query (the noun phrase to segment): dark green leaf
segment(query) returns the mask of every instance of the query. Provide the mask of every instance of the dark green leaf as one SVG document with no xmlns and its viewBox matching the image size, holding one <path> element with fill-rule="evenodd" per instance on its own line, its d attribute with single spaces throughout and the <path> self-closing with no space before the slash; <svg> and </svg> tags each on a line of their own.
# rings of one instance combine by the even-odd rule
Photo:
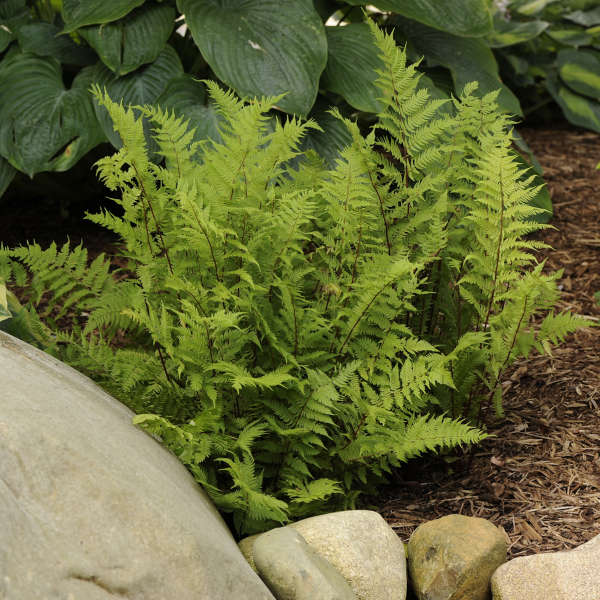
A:
<svg viewBox="0 0 600 600">
<path fill-rule="evenodd" d="M 587 51 L 581 50 L 573 50 L 567 49 L 559 52 L 557 58 L 557 65 L 559 74 L 563 82 L 569 86 L 572 90 L 578 93 L 595 99 L 600 101 L 600 53 L 592 50 Z"/>
<path fill-rule="evenodd" d="M 588 11 L 576 11 L 569 14 L 565 15 L 565 19 L 569 20 L 585 27 L 589 27 L 600 24 L 600 6 Z"/>
<path fill-rule="evenodd" d="M 183 75 L 183 69 L 179 58 L 173 49 L 168 44 L 162 51 L 154 62 L 144 66 L 134 72 L 117 79 L 106 67 L 98 67 L 96 72 L 97 82 L 105 86 L 111 98 L 115 101 L 134 106 L 155 103 L 157 99 L 164 91 L 171 80 Z M 113 128 L 112 123 L 107 111 L 94 102 L 98 119 L 107 138 L 117 148 L 121 146 L 120 138 Z"/>
<path fill-rule="evenodd" d="M 545 9 L 549 5 L 560 0 L 533 0 L 521 5 L 517 10 L 517 12 L 524 15 L 531 16 L 539 13 Z"/>
<path fill-rule="evenodd" d="M 303 139 L 301 146 L 301 151 L 313 150 L 323 158 L 329 167 L 334 167 L 335 162 L 340 155 L 340 151 L 352 143 L 352 138 L 350 133 L 342 121 L 325 111 L 317 111 L 310 116 L 322 127 L 323 131 L 311 130 Z"/>
<path fill-rule="evenodd" d="M 143 64 L 154 61 L 163 49 L 174 27 L 175 9 L 167 4 L 155 4 L 134 10 L 121 20 L 102 25 L 82 28 L 79 32 L 96 51 L 105 65 L 120 76 L 133 71 Z"/>
<path fill-rule="evenodd" d="M 361 5 L 374 4 L 378 9 L 390 11 L 437 29 L 459 36 L 479 37 L 488 34 L 492 29 L 492 20 L 488 0 L 379 0 L 375 2 L 355 0 L 350 0 L 349 4 Z"/>
<path fill-rule="evenodd" d="M 2 196 L 10 184 L 16 173 L 16 169 L 5 159 L 0 155 L 0 198 Z"/>
<path fill-rule="evenodd" d="M 102 24 L 117 20 L 127 15 L 130 11 L 144 3 L 145 0 L 63 0 L 62 5 L 62 15 L 65 25 L 64 32 L 70 32 L 87 25 Z"/>
<path fill-rule="evenodd" d="M 335 13 L 340 8 L 340 4 L 333 0 L 314 0 L 313 2 L 315 9 L 322 19 L 323 21 L 327 21 L 327 19 Z"/>
<path fill-rule="evenodd" d="M 367 24 L 360 23 L 337 27 L 326 27 L 327 41 L 329 50 L 327 66 L 321 80 L 322 87 L 341 95 L 351 105 L 360 110 L 370 112 L 379 112 L 380 104 L 377 100 L 381 93 L 375 84 L 378 76 L 376 70 L 381 69 L 383 65 L 372 34 Z"/>
<path fill-rule="evenodd" d="M 195 42 L 217 77 L 243 97 L 286 95 L 278 104 L 282 110 L 300 115 L 306 115 L 314 103 L 318 89 L 318 82 L 327 60 L 327 43 L 323 25 L 310 0 L 287 0 L 284 5 L 278 0 L 178 0 L 178 8 L 185 16 Z"/>
<path fill-rule="evenodd" d="M 24 24 L 31 20 L 29 10 L 26 4 L 26 0 L 0 0 L 0 52 L 3 52 L 15 38 L 19 28 Z"/>
<path fill-rule="evenodd" d="M 221 117 L 210 100 L 203 83 L 193 79 L 190 75 L 184 74 L 170 82 L 165 90 L 156 100 L 156 104 L 165 109 L 173 110 L 176 114 L 189 120 L 190 127 L 195 129 L 194 140 L 198 141 L 209 138 L 219 141 L 221 137 L 218 128 Z"/>
<path fill-rule="evenodd" d="M 593 40 L 593 36 L 586 33 L 586 31 L 576 27 L 565 28 L 551 27 L 545 31 L 552 39 L 562 44 L 576 47 L 591 44 Z"/>
<path fill-rule="evenodd" d="M 13 55 L 9 64 L 0 70 L 0 154 L 9 160 L 15 167 L 31 176 L 40 171 L 63 171 L 69 169 L 87 152 L 104 139 L 97 122 L 88 88 L 90 84 L 87 66 L 76 76 L 70 89 L 65 89 L 60 64 L 54 58 L 40 58 L 28 53 Z"/>
<path fill-rule="evenodd" d="M 392 21 L 396 27 L 396 33 L 401 41 L 408 40 L 415 48 L 417 52 L 426 56 L 429 63 L 433 62 L 449 69 L 452 75 L 456 91 L 460 93 L 466 84 L 473 81 L 479 81 L 478 93 L 483 94 L 500 89 L 498 103 L 501 108 L 509 113 L 518 115 L 523 114 L 518 100 L 511 90 L 501 82 L 497 63 L 492 52 L 483 40 L 475 38 L 465 38 L 451 35 L 425 26 L 410 20 L 400 18 L 396 18 Z"/>
<path fill-rule="evenodd" d="M 568 88 L 560 83 L 557 79 L 549 78 L 546 82 L 546 86 L 551 94 L 562 109 L 565 115 L 570 122 L 574 124 L 600 133 L 600 103 L 591 100 L 573 92 Z"/>
<path fill-rule="evenodd" d="M 503 19 L 501 16 L 494 19 L 494 31 L 486 38 L 487 42 L 490 47 L 503 47 L 525 42 L 535 38 L 549 27 L 549 22 L 539 20 L 523 22 Z"/>
<path fill-rule="evenodd" d="M 22 50 L 26 52 L 31 52 L 40 56 L 51 56 L 56 58 L 62 63 L 84 66 L 95 63 L 97 59 L 95 53 L 87 46 L 78 45 L 67 35 L 60 35 L 61 29 L 53 24 L 41 21 L 20 26 L 17 36 Z"/>
</svg>

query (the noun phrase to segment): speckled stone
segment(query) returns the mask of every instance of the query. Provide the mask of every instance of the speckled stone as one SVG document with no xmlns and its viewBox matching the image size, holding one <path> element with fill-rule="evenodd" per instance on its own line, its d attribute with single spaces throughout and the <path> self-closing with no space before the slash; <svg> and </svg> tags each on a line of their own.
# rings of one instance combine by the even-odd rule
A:
<svg viewBox="0 0 600 600">
<path fill-rule="evenodd" d="M 309 518 L 287 525 L 298 531 L 310 547 L 335 567 L 350 585 L 358 600 L 405 600 L 407 591 L 406 560 L 404 546 L 400 539 L 377 512 L 363 510 L 355 510 L 331 513 Z M 252 568 L 256 571 L 254 552 L 255 543 L 265 533 L 244 538 L 239 544 L 240 550 Z"/>
<path fill-rule="evenodd" d="M 461 515 L 449 515 L 438 519 L 424 523 L 416 529 L 410 539 L 407 549 L 409 572 L 414 590 L 419 600 L 486 600 L 490 598 L 490 579 L 497 567 L 506 561 L 507 545 L 503 532 L 487 520 Z M 520 600 L 526 600 L 524 595 Z"/>
<path fill-rule="evenodd" d="M 356 596 L 342 575 L 326 560 L 307 544 L 303 537 L 291 527 L 280 527 L 259 536 L 254 542 L 253 549 L 254 562 L 260 576 L 278 600 L 357 600 Z"/>
<path fill-rule="evenodd" d="M 376 511 L 354 510 L 326 514 L 310 518 L 291 524 L 317 552 L 331 563 L 346 578 L 359 600 L 405 600 L 407 587 L 406 561 L 403 542 Z"/>
<path fill-rule="evenodd" d="M 586 543 L 570 551 L 534 555 L 516 558 L 498 568 L 492 578 L 493 600 L 600 600 L 600 534 Z"/>
</svg>

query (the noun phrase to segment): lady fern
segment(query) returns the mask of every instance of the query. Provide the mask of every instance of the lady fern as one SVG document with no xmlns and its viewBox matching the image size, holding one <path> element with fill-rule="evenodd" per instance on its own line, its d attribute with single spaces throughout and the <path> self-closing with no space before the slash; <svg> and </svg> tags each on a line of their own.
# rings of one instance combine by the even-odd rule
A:
<svg viewBox="0 0 600 600">
<path fill-rule="evenodd" d="M 539 245 L 524 236 L 540 227 L 529 219 L 538 211 L 528 204 L 536 191 L 520 171 L 510 146 L 510 120 L 497 111 L 494 94 L 477 99 L 472 85 L 448 107 L 419 87 L 419 74 L 388 36 L 373 28 L 385 67 L 380 74 L 383 109 L 373 130 L 365 138 L 355 123 L 342 119 L 354 140 L 330 170 L 314 155 L 299 156 L 302 137 L 316 124 L 292 119 L 274 125 L 268 114 L 279 98 L 245 102 L 207 82 L 222 117 L 220 141 L 196 142 L 185 121 L 157 107 L 123 108 L 96 88 L 96 99 L 107 108 L 124 145 L 117 153 L 98 162 L 99 175 L 123 209 L 120 216 L 104 212 L 89 218 L 121 236 L 127 266 L 117 279 L 103 256 L 88 266 L 83 248 L 1 250 L 0 274 L 22 285 L 29 272 L 35 302 L 44 296 L 51 318 L 76 308 L 77 318 L 71 332 L 55 331 L 50 350 L 93 377 L 138 413 L 133 422 L 159 437 L 182 461 L 223 510 L 232 513 L 238 530 L 249 532 L 332 507 L 352 506 L 361 491 L 373 489 L 395 466 L 422 453 L 479 441 L 486 434 L 459 418 L 477 419 L 489 404 L 500 408 L 501 374 L 514 359 L 558 341 L 582 324 L 576 316 L 550 313 L 556 298 L 555 275 L 545 275 L 532 254 Z M 144 136 L 143 118 L 151 123 L 160 161 L 152 160 Z M 540 311 L 548 314 L 540 327 L 531 325 Z"/>
</svg>

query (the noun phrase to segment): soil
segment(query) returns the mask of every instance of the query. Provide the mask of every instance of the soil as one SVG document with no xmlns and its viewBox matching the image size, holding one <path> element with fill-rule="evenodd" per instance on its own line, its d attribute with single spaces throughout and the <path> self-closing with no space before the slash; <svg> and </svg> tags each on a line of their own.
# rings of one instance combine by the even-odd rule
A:
<svg viewBox="0 0 600 600">
<path fill-rule="evenodd" d="M 509 547 L 509 558 L 527 554 L 571 549 L 600 533 L 600 328 L 591 328 L 572 335 L 549 356 L 534 356 L 513 366 L 503 382 L 505 418 L 487 427 L 492 436 L 470 453 L 450 464 L 436 460 L 417 462 L 398 473 L 399 481 L 377 500 L 377 509 L 405 542 L 419 523 L 453 513 L 486 518 L 505 530 Z M 594 169 L 600 160 L 600 135 L 588 132 L 552 129 L 520 131 L 543 166 L 554 206 L 553 227 L 535 236 L 553 246 L 541 254 L 547 259 L 546 270 L 565 269 L 560 282 L 562 298 L 557 308 L 588 316 L 593 322 L 600 323 L 600 303 L 593 295 L 600 290 L 600 171 Z"/>
<path fill-rule="evenodd" d="M 534 356 L 513 366 L 503 382 L 505 418 L 489 425 L 490 438 L 460 458 L 415 460 L 396 474 L 395 482 L 372 502 L 405 542 L 419 523 L 453 513 L 487 518 L 505 530 L 509 544 L 509 557 L 573 548 L 600 533 L 600 327 L 578 332 L 553 351 L 553 356 Z M 521 130 L 545 170 L 545 176 L 553 199 L 555 216 L 551 227 L 536 235 L 554 248 L 543 252 L 548 270 L 564 269 L 560 284 L 563 294 L 558 308 L 587 316 L 600 324 L 600 305 L 593 295 L 600 290 L 600 171 L 594 170 L 600 159 L 600 135 L 575 129 Z M 97 212 L 98 190 L 93 189 L 95 201 L 84 197 L 68 204 L 66 211 L 58 211 L 56 203 L 21 197 L 12 190 L 0 204 L 0 242 L 12 246 L 34 239 L 44 247 L 51 241 L 84 243 L 93 257 L 102 251 L 113 255 L 115 238 L 88 221 L 82 226 L 84 211 Z"/>
</svg>

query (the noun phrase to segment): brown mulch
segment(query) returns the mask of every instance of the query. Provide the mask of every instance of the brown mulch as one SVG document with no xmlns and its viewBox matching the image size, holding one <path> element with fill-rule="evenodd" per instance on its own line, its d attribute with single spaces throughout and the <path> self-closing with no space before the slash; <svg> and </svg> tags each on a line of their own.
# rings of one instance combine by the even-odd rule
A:
<svg viewBox="0 0 600 600">
<path fill-rule="evenodd" d="M 471 455 L 449 464 L 432 461 L 409 467 L 398 475 L 401 480 L 378 501 L 379 511 L 405 542 L 419 523 L 453 513 L 486 518 L 504 529 L 509 541 L 509 557 L 570 549 L 600 533 L 600 328 L 591 328 L 571 336 L 549 356 L 533 356 L 514 365 L 503 382 L 505 417 L 488 428 L 493 437 L 483 442 Z M 593 295 L 600 290 L 600 171 L 594 169 L 600 160 L 600 134 L 570 130 L 523 130 L 523 134 L 543 167 L 554 204 L 553 228 L 536 235 L 554 248 L 544 252 L 549 270 L 565 269 L 560 284 L 563 294 L 558 308 L 588 316 L 600 323 L 600 306 Z"/>
</svg>

